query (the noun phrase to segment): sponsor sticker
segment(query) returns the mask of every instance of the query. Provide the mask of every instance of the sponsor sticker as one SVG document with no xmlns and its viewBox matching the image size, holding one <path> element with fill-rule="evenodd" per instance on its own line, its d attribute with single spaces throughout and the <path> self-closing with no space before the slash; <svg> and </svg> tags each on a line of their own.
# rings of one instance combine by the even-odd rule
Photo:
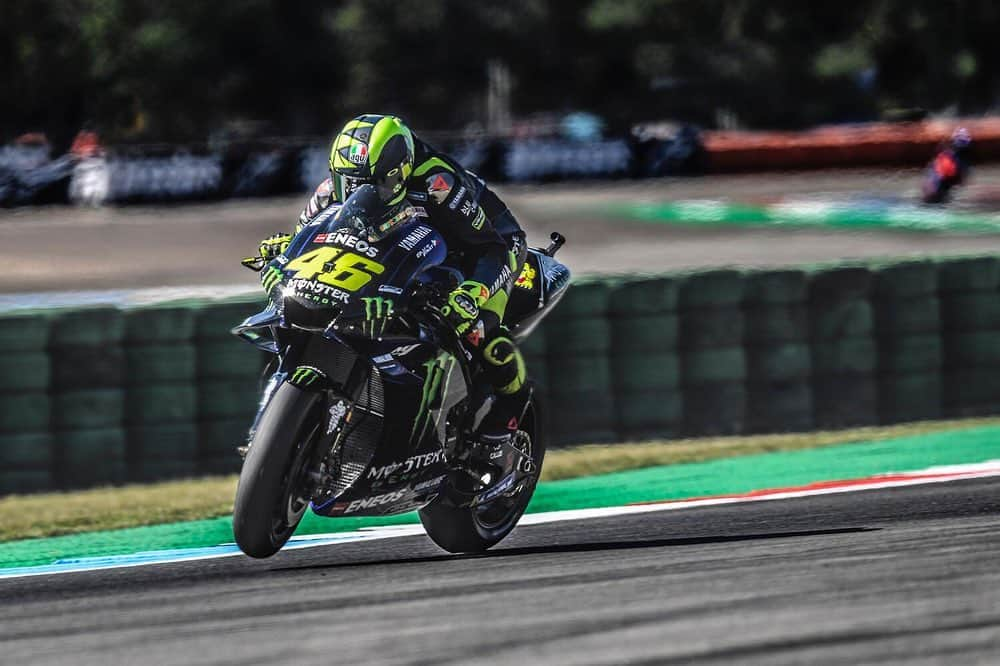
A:
<svg viewBox="0 0 1000 666">
<path fill-rule="evenodd" d="M 459 212 L 467 217 L 472 217 L 475 213 L 478 208 L 478 204 L 474 201 L 470 200 L 464 203 Z"/>
<path fill-rule="evenodd" d="M 440 485 L 446 477 L 444 474 L 427 480 L 415 485 L 412 489 L 416 492 L 420 492 L 433 489 Z"/>
<path fill-rule="evenodd" d="M 347 412 L 347 404 L 341 400 L 333 404 L 329 409 L 329 419 L 326 431 L 326 434 L 331 434 L 337 429 Z"/>
<path fill-rule="evenodd" d="M 300 278 L 296 278 L 289 281 L 287 286 L 300 295 L 307 296 L 312 295 L 325 297 L 331 301 L 336 301 L 344 303 L 349 302 L 350 297 L 349 293 L 337 288 L 312 280 L 308 280 Z"/>
<path fill-rule="evenodd" d="M 398 295 L 404 293 L 402 288 L 390 285 L 380 285 L 377 292 L 384 293 L 396 294 Z"/>
<path fill-rule="evenodd" d="M 394 348 L 390 353 L 394 356 L 401 357 L 406 355 L 420 347 L 420 344 L 411 344 Z"/>
<path fill-rule="evenodd" d="M 432 230 L 430 227 L 421 225 L 412 231 L 399 242 L 399 246 L 408 251 L 411 251 L 416 245 L 418 243 L 429 235 Z"/>
<path fill-rule="evenodd" d="M 438 240 L 433 238 L 430 242 L 418 251 L 417 250 L 416 256 L 421 259 L 425 258 L 438 244 Z"/>
<path fill-rule="evenodd" d="M 492 293 L 496 293 L 500 291 L 503 286 L 507 284 L 512 275 L 512 272 L 509 266 L 504 266 L 492 286 Z"/>
<path fill-rule="evenodd" d="M 463 198 L 466 194 L 467 190 L 465 186 L 460 186 L 451 202 L 448 207 L 452 210 L 455 210 L 461 202 Z"/>
<path fill-rule="evenodd" d="M 515 476 L 513 472 L 512 472 L 495 486 L 478 497 L 477 504 L 481 504 L 492 500 L 508 490 L 513 486 Z"/>
<path fill-rule="evenodd" d="M 517 287 L 529 290 L 533 288 L 535 279 L 537 276 L 537 271 L 526 262 L 525 263 L 520 274 L 515 283 Z"/>
<path fill-rule="evenodd" d="M 443 460 L 443 452 L 439 450 L 427 453 L 415 455 L 403 461 L 392 463 L 379 467 L 370 467 L 365 478 L 369 480 L 384 480 L 394 476 L 401 478 L 406 475 L 419 470 Z"/>
<path fill-rule="evenodd" d="M 486 215 L 483 209 L 481 207 L 478 213 L 473 221 L 471 225 L 474 229 L 478 230 L 482 229 L 486 220 Z"/>
<path fill-rule="evenodd" d="M 399 501 L 405 497 L 408 492 L 404 490 L 399 490 L 394 492 L 355 500 L 350 503 L 343 512 L 346 514 L 394 503 Z"/>
<path fill-rule="evenodd" d="M 367 145 L 359 143 L 355 143 L 350 146 L 348 158 L 351 162 L 358 164 L 363 164 L 367 161 L 368 153 Z"/>
<path fill-rule="evenodd" d="M 366 240 L 358 237 L 348 231 L 338 231 L 329 233 L 319 233 L 314 237 L 313 242 L 320 244 L 331 244 L 355 250 L 370 258 L 376 257 L 379 253 L 379 249 L 372 245 Z"/>
</svg>

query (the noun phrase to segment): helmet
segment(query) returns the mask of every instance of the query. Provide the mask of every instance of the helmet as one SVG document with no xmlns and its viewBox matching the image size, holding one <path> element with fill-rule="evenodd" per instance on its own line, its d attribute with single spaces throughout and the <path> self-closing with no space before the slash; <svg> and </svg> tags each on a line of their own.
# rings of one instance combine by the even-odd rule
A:
<svg viewBox="0 0 1000 666">
<path fill-rule="evenodd" d="M 951 136 L 951 147 L 957 150 L 960 150 L 968 148 L 972 140 L 971 135 L 967 129 L 963 127 L 956 128 Z"/>
<path fill-rule="evenodd" d="M 348 122 L 334 140 L 331 150 L 329 163 L 335 196 L 342 202 L 358 187 L 367 183 L 374 185 L 380 198 L 385 204 L 392 205 L 402 202 L 406 195 L 406 181 L 413 170 L 414 156 L 414 141 L 412 133 L 402 120 L 396 116 L 374 115 L 361 115 Z"/>
<path fill-rule="evenodd" d="M 386 203 L 374 185 L 367 183 L 357 187 L 349 196 L 337 212 L 334 218 L 340 226 L 353 229 L 366 237 L 369 242 L 377 242 L 387 237 L 406 224 L 420 215 L 420 211 L 405 201 L 394 203 Z"/>
</svg>

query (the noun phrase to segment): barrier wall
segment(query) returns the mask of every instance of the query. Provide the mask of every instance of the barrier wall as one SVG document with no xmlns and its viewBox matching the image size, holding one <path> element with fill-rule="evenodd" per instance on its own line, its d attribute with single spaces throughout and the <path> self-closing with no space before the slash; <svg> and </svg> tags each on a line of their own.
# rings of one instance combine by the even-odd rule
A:
<svg viewBox="0 0 1000 666">
<path fill-rule="evenodd" d="M 577 280 L 559 305 L 522 346 L 546 410 L 552 445 L 705 435 L 799 431 L 1000 413 L 1000 257 L 985 256 L 749 271 L 727 269 L 653 276 L 617 276 Z M 109 307 L 13 312 L 0 319 L 0 494 L 236 472 L 240 464 L 237 452 L 255 411 L 267 356 L 231 336 L 228 329 L 263 306 L 262 295 L 237 299 L 179 302 L 127 309 Z"/>
<path fill-rule="evenodd" d="M 709 131 L 702 134 L 710 172 L 816 168 L 856 167 L 870 165 L 919 165 L 928 162 L 941 142 L 947 140 L 955 128 L 965 126 L 973 137 L 974 161 L 996 160 L 1000 155 L 1000 118 L 963 118 L 913 122 L 887 123 L 866 123 L 854 125 L 831 125 L 803 131 Z"/>
<path fill-rule="evenodd" d="M 709 172 L 926 164 L 955 128 L 964 125 L 973 135 L 972 163 L 1000 159 L 1000 118 L 961 118 L 915 122 L 834 125 L 793 132 L 729 131 L 700 131 L 692 126 L 683 126 L 671 137 L 641 131 L 622 137 L 579 142 L 564 138 L 453 137 L 434 144 L 491 182 L 542 182 L 596 178 L 649 177 Z M 328 175 L 329 146 L 324 143 L 306 144 L 297 139 L 276 139 L 256 145 L 233 146 L 227 151 L 200 146 L 196 155 L 183 146 L 112 147 L 82 160 L 67 154 L 50 161 L 47 148 L 0 146 L 0 206 L 71 202 L 89 205 L 195 201 L 309 192 Z"/>
</svg>

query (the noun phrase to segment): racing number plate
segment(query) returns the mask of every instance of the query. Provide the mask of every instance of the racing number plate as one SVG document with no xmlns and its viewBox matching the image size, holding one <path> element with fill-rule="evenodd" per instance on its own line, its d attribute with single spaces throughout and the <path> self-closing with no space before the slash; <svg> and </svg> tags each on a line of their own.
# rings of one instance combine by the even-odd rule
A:
<svg viewBox="0 0 1000 666">
<path fill-rule="evenodd" d="M 385 269 L 382 264 L 355 253 L 332 247 L 322 247 L 305 253 L 291 261 L 284 267 L 286 271 L 294 271 L 293 277 L 309 280 L 315 280 L 351 292 L 356 291 L 368 283 L 373 277 L 382 273 Z"/>
</svg>

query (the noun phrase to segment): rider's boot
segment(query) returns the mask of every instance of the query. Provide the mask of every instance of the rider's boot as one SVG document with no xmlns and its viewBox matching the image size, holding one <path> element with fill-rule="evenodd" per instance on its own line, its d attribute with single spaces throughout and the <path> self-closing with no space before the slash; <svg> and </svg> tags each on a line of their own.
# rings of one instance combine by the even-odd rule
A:
<svg viewBox="0 0 1000 666">
<path fill-rule="evenodd" d="M 509 442 L 520 426 L 520 420 L 524 412 L 530 392 L 528 385 L 525 384 L 513 394 L 498 394 L 489 412 L 484 418 L 477 432 L 477 441 L 491 446 L 501 445 Z"/>
<path fill-rule="evenodd" d="M 531 392 L 530 386 L 526 380 L 526 367 L 521 353 L 505 329 L 484 343 L 482 350 L 483 367 L 482 378 L 491 385 L 495 399 L 490 410 L 477 428 L 472 445 L 472 459 L 482 465 L 492 466 L 492 462 L 501 459 L 503 446 L 511 442 L 520 425 L 520 421 Z"/>
</svg>

